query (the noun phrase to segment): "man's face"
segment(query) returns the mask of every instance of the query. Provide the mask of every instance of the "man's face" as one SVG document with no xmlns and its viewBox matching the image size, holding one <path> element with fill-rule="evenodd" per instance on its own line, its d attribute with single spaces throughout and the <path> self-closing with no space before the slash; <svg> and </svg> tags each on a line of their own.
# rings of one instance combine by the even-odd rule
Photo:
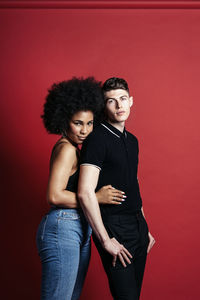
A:
<svg viewBox="0 0 200 300">
<path fill-rule="evenodd" d="M 129 93 L 125 90 L 121 89 L 117 89 L 115 90 L 111 90 L 105 93 L 106 104 L 105 109 L 106 116 L 108 121 L 110 121 L 114 123 L 120 123 L 126 121 L 130 113 L 130 107 L 132 106 L 133 102 L 133 98 L 129 96 Z"/>
</svg>

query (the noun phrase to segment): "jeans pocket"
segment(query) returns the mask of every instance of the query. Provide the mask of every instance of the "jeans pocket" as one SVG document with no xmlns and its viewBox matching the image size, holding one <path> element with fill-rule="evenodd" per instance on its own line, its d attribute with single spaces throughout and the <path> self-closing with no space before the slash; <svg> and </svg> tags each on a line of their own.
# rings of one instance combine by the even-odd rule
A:
<svg viewBox="0 0 200 300">
<path fill-rule="evenodd" d="M 120 236 L 120 231 L 118 225 L 114 224 L 109 223 L 111 224 L 106 223 L 108 224 L 104 224 L 110 238 L 114 238 L 120 243 L 122 242 Z"/>
<path fill-rule="evenodd" d="M 42 241 L 44 239 L 45 231 L 46 226 L 48 218 L 48 215 L 47 215 L 43 218 L 40 230 L 40 235 Z"/>
<path fill-rule="evenodd" d="M 45 230 L 48 218 L 48 215 L 45 215 L 42 219 L 38 227 L 36 235 L 36 243 L 38 251 L 38 253 L 40 253 L 42 246 L 45 233 Z"/>
</svg>

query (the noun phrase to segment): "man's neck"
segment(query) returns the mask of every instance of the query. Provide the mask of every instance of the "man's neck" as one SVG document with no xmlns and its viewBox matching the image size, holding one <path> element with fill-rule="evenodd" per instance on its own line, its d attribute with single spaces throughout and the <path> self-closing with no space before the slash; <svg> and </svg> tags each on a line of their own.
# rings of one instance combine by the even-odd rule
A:
<svg viewBox="0 0 200 300">
<path fill-rule="evenodd" d="M 121 132 L 123 133 L 125 125 L 125 122 L 113 122 L 109 120 L 106 120 L 106 121 Z"/>
</svg>

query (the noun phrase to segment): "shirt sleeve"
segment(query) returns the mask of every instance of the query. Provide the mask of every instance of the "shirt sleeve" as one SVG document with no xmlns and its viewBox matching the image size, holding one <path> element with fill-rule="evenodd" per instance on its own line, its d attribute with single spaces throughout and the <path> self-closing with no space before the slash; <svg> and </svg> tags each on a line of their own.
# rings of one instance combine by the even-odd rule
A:
<svg viewBox="0 0 200 300">
<path fill-rule="evenodd" d="M 80 165 L 92 165 L 96 167 L 101 170 L 105 159 L 105 147 L 106 149 L 105 143 L 101 137 L 96 135 L 92 132 L 87 138 L 84 142 L 82 146 L 80 158 Z"/>
</svg>

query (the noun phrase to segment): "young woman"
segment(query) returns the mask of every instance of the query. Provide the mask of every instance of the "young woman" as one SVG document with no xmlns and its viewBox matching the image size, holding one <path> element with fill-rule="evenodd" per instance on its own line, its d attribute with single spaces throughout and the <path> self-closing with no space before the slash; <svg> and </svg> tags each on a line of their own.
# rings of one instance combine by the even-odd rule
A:
<svg viewBox="0 0 200 300">
<path fill-rule="evenodd" d="M 93 125 L 102 110 L 103 104 L 103 99 L 100 84 L 91 77 L 86 79 L 78 78 L 74 78 L 70 80 L 61 82 L 52 86 L 48 93 L 44 107 L 43 121 L 45 127 L 49 133 L 61 135 L 61 137 L 53 147 L 50 163 L 50 172 L 47 190 L 47 199 L 51 206 L 50 210 L 43 218 L 39 226 L 37 234 L 37 245 L 42 265 L 42 277 L 41 300 L 75 300 L 79 299 L 90 259 L 90 241 L 91 229 L 87 222 L 77 201 L 76 195 L 78 182 L 79 170 L 79 147 L 93 129 Z M 103 187 L 96 193 L 99 203 L 104 204 L 120 204 L 123 200 L 123 192 L 115 189 L 109 185 Z"/>
</svg>

